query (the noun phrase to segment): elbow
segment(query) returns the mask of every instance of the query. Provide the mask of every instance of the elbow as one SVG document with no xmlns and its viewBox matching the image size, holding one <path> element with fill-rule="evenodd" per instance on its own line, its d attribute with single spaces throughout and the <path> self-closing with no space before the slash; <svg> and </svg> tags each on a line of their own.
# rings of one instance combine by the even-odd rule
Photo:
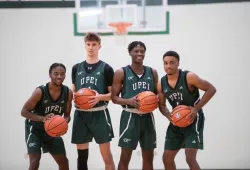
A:
<svg viewBox="0 0 250 170">
<path fill-rule="evenodd" d="M 116 96 L 111 96 L 111 100 L 114 104 L 118 104 L 116 98 Z"/>
<path fill-rule="evenodd" d="M 163 110 L 162 105 L 159 104 L 158 107 L 159 110 L 162 114 Z"/>
<path fill-rule="evenodd" d="M 25 113 L 22 109 L 21 114 L 22 115 L 20 116 L 25 117 Z"/>
<path fill-rule="evenodd" d="M 211 91 L 213 92 L 213 96 L 217 91 L 217 90 L 213 85 Z"/>
<path fill-rule="evenodd" d="M 27 117 L 26 111 L 24 110 L 21 111 L 21 116 L 25 118 Z"/>
</svg>

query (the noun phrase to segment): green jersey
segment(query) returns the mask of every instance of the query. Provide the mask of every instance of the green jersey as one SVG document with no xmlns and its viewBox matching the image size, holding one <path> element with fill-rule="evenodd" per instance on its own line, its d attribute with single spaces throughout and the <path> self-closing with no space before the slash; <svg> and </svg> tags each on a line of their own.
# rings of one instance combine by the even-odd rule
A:
<svg viewBox="0 0 250 170">
<path fill-rule="evenodd" d="M 69 90 L 68 87 L 63 85 L 61 89 L 61 93 L 57 100 L 53 100 L 49 92 L 49 83 L 45 84 L 47 85 L 42 85 L 37 88 L 40 88 L 42 91 L 42 95 L 41 99 L 37 104 L 32 112 L 35 114 L 42 116 L 46 116 L 48 114 L 52 113 L 56 115 L 62 115 L 65 113 Z M 30 120 L 26 120 L 37 129 L 43 129 L 44 131 L 44 127 L 43 122 L 34 121 Z"/>
<path fill-rule="evenodd" d="M 141 92 L 146 91 L 150 91 L 155 92 L 155 86 L 153 73 L 152 68 L 145 66 L 144 67 L 144 71 L 143 75 L 140 76 L 135 73 L 130 66 L 125 66 L 127 67 L 123 67 L 124 75 L 123 88 L 121 93 L 121 97 L 127 99 L 135 96 Z M 122 107 L 127 107 L 132 108 L 132 106 L 124 106 Z"/>
<path fill-rule="evenodd" d="M 75 85 L 76 91 L 77 91 L 82 88 L 89 88 L 95 90 L 100 94 L 107 94 L 108 92 L 108 87 L 106 87 L 105 82 L 104 74 L 105 62 L 101 61 L 101 64 L 91 73 L 87 73 L 84 67 L 84 62 L 87 62 L 85 61 L 83 62 L 81 62 L 78 66 L 76 74 L 76 81 Z M 94 107 L 98 107 L 100 106 L 107 105 L 108 103 L 108 101 L 101 101 L 94 106 Z"/>
<path fill-rule="evenodd" d="M 166 98 L 172 107 L 173 108 L 179 105 L 193 106 L 199 101 L 199 97 L 200 97 L 198 88 L 195 88 L 194 91 L 191 92 L 188 87 L 186 76 L 187 76 L 188 71 L 182 71 L 180 68 L 179 72 L 179 76 L 178 79 L 174 88 L 173 88 L 169 85 L 167 75 L 166 75 L 161 78 L 161 82 L 162 90 L 165 95 Z"/>
</svg>

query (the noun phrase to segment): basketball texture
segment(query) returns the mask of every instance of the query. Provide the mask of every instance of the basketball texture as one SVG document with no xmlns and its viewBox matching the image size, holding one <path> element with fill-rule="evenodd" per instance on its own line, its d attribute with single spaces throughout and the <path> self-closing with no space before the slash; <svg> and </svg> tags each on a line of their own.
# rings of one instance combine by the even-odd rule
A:
<svg viewBox="0 0 250 170">
<path fill-rule="evenodd" d="M 88 101 L 92 99 L 89 99 L 89 96 L 95 96 L 96 94 L 96 92 L 95 91 L 88 88 L 81 88 L 83 89 L 79 89 L 74 95 L 74 101 L 77 106 L 81 109 L 90 109 L 91 107 L 88 102 L 90 102 Z"/>
<path fill-rule="evenodd" d="M 150 113 L 154 111 L 158 106 L 158 99 L 157 94 L 156 96 L 153 92 L 149 91 L 146 91 L 142 92 L 137 95 L 137 99 L 139 100 L 140 105 L 138 110 L 144 113 Z"/>
<path fill-rule="evenodd" d="M 191 112 L 190 108 L 187 106 L 183 105 L 179 105 L 177 106 L 172 110 L 171 115 L 172 122 L 175 126 L 182 127 L 186 127 L 191 124 L 192 124 L 191 120 L 188 116 Z"/>
<path fill-rule="evenodd" d="M 67 132 L 68 128 L 68 124 L 66 120 L 61 116 L 57 115 L 54 116 L 50 119 L 45 122 L 44 125 L 45 130 L 48 135 L 52 137 L 58 137 L 63 135 Z"/>
</svg>

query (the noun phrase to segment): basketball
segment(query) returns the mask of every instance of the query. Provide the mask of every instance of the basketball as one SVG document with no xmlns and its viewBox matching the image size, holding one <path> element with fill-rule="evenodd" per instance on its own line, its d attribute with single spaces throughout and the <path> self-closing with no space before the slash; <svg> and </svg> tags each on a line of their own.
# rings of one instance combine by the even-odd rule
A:
<svg viewBox="0 0 250 170">
<path fill-rule="evenodd" d="M 57 115 L 54 116 L 50 119 L 45 122 L 44 125 L 45 130 L 48 135 L 52 137 L 58 137 L 63 135 L 67 132 L 68 128 L 68 124 L 66 120 L 61 116 Z"/>
<path fill-rule="evenodd" d="M 95 96 L 96 95 L 95 91 L 88 88 L 81 88 L 83 89 L 79 89 L 75 94 L 74 97 L 74 101 L 77 106 L 81 109 L 90 109 L 91 107 L 88 102 L 90 101 L 88 100 L 92 100 L 87 97 L 91 96 Z"/>
<path fill-rule="evenodd" d="M 149 113 L 155 110 L 158 106 L 158 99 L 157 94 L 156 96 L 153 92 L 149 91 L 146 91 L 142 92 L 137 95 L 137 99 L 138 99 L 140 104 L 139 108 L 139 112 L 140 111 L 144 113 Z"/>
<path fill-rule="evenodd" d="M 191 124 L 193 123 L 191 121 L 190 123 L 190 118 L 187 116 L 189 115 L 191 111 L 189 107 L 184 105 L 180 105 L 176 106 L 172 111 L 171 114 L 172 122 L 175 126 L 182 127 L 186 127 Z"/>
</svg>

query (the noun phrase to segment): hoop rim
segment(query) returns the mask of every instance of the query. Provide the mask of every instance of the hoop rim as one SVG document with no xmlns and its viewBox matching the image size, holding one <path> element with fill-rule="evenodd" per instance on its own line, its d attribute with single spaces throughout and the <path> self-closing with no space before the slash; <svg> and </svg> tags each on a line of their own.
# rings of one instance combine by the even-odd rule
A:
<svg viewBox="0 0 250 170">
<path fill-rule="evenodd" d="M 111 22 L 108 24 L 111 28 L 112 27 L 116 29 L 116 33 L 121 34 L 126 34 L 127 30 L 127 28 L 133 25 L 133 23 L 129 22 L 122 21 L 120 22 Z"/>
</svg>

